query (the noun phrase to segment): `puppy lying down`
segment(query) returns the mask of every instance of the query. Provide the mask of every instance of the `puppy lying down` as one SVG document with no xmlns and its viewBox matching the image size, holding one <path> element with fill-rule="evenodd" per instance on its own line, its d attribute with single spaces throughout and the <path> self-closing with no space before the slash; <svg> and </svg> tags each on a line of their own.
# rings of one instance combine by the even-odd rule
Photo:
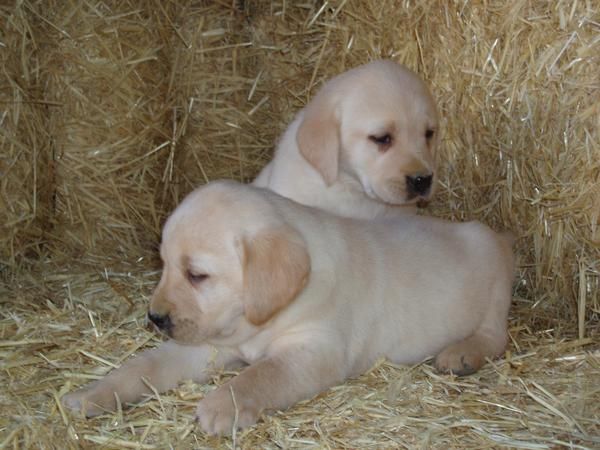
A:
<svg viewBox="0 0 600 450">
<path fill-rule="evenodd" d="M 123 402 L 134 402 L 150 392 L 149 383 L 159 392 L 171 389 L 184 379 L 207 382 L 211 367 L 246 367 L 236 376 L 204 397 L 197 406 L 197 418 L 202 428 L 210 434 L 231 433 L 237 409 L 239 428 L 254 425 L 262 411 L 286 408 L 366 370 L 383 355 L 398 364 L 413 364 L 436 354 L 435 364 L 440 371 L 464 375 L 479 369 L 488 358 L 502 354 L 507 341 L 507 316 L 510 304 L 513 264 L 510 237 L 497 234 L 478 222 L 454 223 L 428 217 L 410 216 L 374 221 L 341 218 L 296 203 L 267 190 L 229 182 L 214 182 L 191 193 L 172 214 L 164 227 L 161 254 L 164 264 L 163 274 L 150 303 L 149 318 L 172 338 L 157 348 L 142 353 L 97 382 L 64 397 L 65 406 L 91 416 L 116 408 L 115 395 Z"/>
</svg>

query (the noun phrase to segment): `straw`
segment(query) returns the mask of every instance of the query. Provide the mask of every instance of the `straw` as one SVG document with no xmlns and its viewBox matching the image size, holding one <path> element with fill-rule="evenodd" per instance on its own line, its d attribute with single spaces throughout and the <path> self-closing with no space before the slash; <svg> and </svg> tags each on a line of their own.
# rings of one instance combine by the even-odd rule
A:
<svg viewBox="0 0 600 450">
<path fill-rule="evenodd" d="M 25 0 L 0 6 L 0 226 L 0 406 L 0 448 L 188 448 L 192 447 L 259 448 L 498 448 L 596 448 L 600 446 L 600 294 L 600 38 L 600 9 L 591 1 L 434 2 L 354 1 L 294 2 L 277 0 L 233 1 L 70 2 Z M 437 197 L 425 213 L 456 220 L 480 220 L 499 230 L 515 231 L 518 268 L 510 320 L 511 341 L 507 354 L 471 377 L 460 379 L 438 374 L 427 363 L 401 368 L 382 360 L 370 372 L 288 409 L 263 418 L 256 427 L 237 433 L 235 439 L 206 437 L 193 423 L 196 401 L 233 375 L 217 374 L 214 383 L 199 385 L 190 382 L 126 410 L 87 421 L 62 410 L 58 399 L 67 391 L 102 376 L 128 356 L 157 343 L 157 338 L 144 328 L 147 300 L 158 277 L 157 247 L 164 218 L 191 188 L 217 178 L 252 179 L 270 158 L 278 137 L 292 118 L 329 77 L 376 58 L 391 58 L 417 71 L 432 88 L 442 116 Z"/>
</svg>

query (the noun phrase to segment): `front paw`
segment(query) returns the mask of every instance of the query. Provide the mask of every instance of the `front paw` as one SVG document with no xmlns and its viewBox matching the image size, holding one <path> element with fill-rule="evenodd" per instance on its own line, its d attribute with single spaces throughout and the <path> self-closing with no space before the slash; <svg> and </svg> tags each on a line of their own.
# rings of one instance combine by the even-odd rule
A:
<svg viewBox="0 0 600 450">
<path fill-rule="evenodd" d="M 257 405 L 251 400 L 244 397 L 242 393 L 234 391 L 230 388 L 231 384 L 225 384 L 205 396 L 205 398 L 199 402 L 196 413 L 196 419 L 205 432 L 212 435 L 228 435 L 232 434 L 234 427 L 241 429 L 254 425 L 257 421 L 261 412 Z M 235 406 L 233 400 L 235 397 Z"/>
<path fill-rule="evenodd" d="M 95 382 L 87 386 L 74 392 L 67 394 L 62 397 L 62 404 L 69 409 L 82 414 L 86 417 L 93 417 L 108 411 L 114 411 L 116 408 L 115 389 L 109 383 Z"/>
</svg>

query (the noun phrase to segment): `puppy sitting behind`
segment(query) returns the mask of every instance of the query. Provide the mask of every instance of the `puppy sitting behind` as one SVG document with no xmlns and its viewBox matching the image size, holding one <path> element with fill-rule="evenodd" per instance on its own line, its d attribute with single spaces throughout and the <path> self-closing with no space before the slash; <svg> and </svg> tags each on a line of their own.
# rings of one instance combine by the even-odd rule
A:
<svg viewBox="0 0 600 450">
<path fill-rule="evenodd" d="M 241 373 L 205 396 L 197 407 L 197 418 L 205 432 L 217 434 L 230 433 L 236 417 L 239 428 L 253 425 L 263 410 L 283 409 L 365 371 L 382 355 L 399 364 L 413 364 L 435 354 L 438 369 L 464 375 L 478 369 L 489 358 L 502 354 L 507 341 L 507 316 L 511 298 L 513 260 L 510 240 L 477 222 L 453 223 L 434 218 L 409 215 L 370 222 L 339 217 L 291 201 L 269 191 L 232 182 L 214 182 L 191 193 L 174 212 L 164 227 L 161 254 L 164 264 L 163 274 L 150 303 L 149 318 L 173 339 L 134 358 L 101 380 L 64 398 L 64 405 L 91 416 L 116 407 L 115 395 L 123 402 L 135 402 L 150 391 L 147 382 L 160 392 L 171 389 L 184 379 L 207 382 L 212 364 L 227 368 L 247 366 Z"/>
<path fill-rule="evenodd" d="M 350 70 L 330 80 L 296 117 L 280 139 L 273 159 L 254 180 L 253 185 L 267 188 L 303 204 L 318 207 L 343 216 L 369 219 L 394 211 L 413 211 L 416 201 L 430 199 L 434 189 L 435 167 L 434 158 L 438 140 L 438 117 L 436 107 L 427 87 L 419 77 L 407 68 L 389 60 L 379 60 Z"/>
</svg>

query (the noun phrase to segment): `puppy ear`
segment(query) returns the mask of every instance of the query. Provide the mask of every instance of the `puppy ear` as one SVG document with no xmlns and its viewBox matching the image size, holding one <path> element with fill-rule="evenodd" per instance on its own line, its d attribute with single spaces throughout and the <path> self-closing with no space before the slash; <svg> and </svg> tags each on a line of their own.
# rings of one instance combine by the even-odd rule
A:
<svg viewBox="0 0 600 450">
<path fill-rule="evenodd" d="M 282 226 L 243 240 L 243 298 L 246 318 L 254 325 L 260 325 L 266 322 L 277 312 L 289 304 L 301 291 L 308 280 L 310 269 L 310 258 L 303 239 L 298 232 L 288 226 Z"/>
<path fill-rule="evenodd" d="M 338 174 L 338 161 L 340 148 L 339 125 L 335 112 L 335 104 L 332 93 L 325 87 L 307 106 L 303 112 L 303 118 L 296 135 L 297 144 L 302 155 L 321 175 L 329 187 L 336 179 Z"/>
</svg>

